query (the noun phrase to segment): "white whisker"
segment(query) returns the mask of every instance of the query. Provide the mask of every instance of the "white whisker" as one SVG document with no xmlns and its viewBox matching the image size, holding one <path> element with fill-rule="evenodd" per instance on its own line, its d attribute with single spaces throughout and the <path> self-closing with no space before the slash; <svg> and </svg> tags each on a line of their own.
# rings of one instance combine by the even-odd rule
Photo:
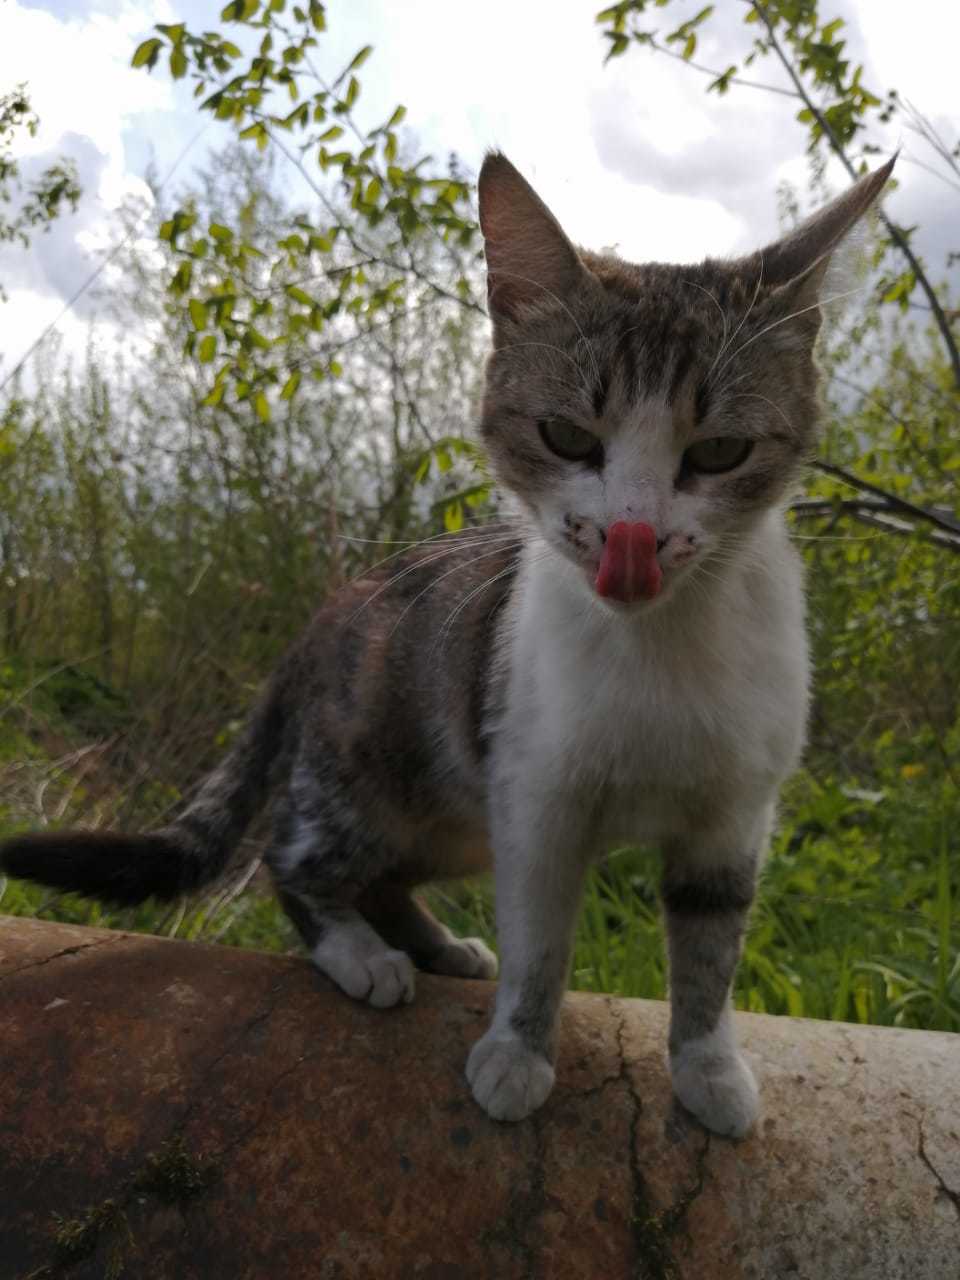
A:
<svg viewBox="0 0 960 1280">
<path fill-rule="evenodd" d="M 462 536 L 468 529 L 473 530 L 471 525 L 465 529 L 457 530 L 445 530 L 428 538 L 407 543 L 400 542 L 400 549 L 361 569 L 344 585 L 351 585 L 370 575 L 377 569 L 404 554 L 406 551 L 429 546 L 433 550 L 442 539 Z M 502 520 L 493 525 L 489 525 L 477 529 L 477 536 L 481 538 L 488 536 L 504 536 L 491 534 L 491 529 L 501 526 L 512 531 L 516 522 Z"/>
<path fill-rule="evenodd" d="M 578 377 L 579 389 L 589 398 L 592 394 L 587 378 L 583 369 L 576 359 L 568 352 L 554 344 L 532 340 L 510 344 L 499 349 L 499 353 L 517 350 L 526 347 L 536 347 L 555 352 L 572 364 Z M 568 389 L 570 384 L 557 374 L 544 370 L 538 370 L 538 380 L 544 383 L 549 381 Z"/>
<path fill-rule="evenodd" d="M 719 354 L 721 355 L 727 344 L 728 326 L 728 319 L 727 314 L 715 296 L 707 289 L 694 281 L 685 279 L 680 282 L 690 286 L 706 295 L 716 308 L 720 314 L 723 329 Z M 709 375 L 710 371 L 708 370 L 705 380 L 709 380 Z"/>
<path fill-rule="evenodd" d="M 750 303 L 736 328 L 728 340 L 723 343 L 706 374 L 704 381 L 706 385 L 710 385 L 713 376 L 714 370 L 727 349 L 735 340 L 752 311 L 762 288 L 763 276 L 763 260 L 761 255 L 760 262 L 760 268 L 756 287 Z"/>
<path fill-rule="evenodd" d="M 792 436 L 796 435 L 795 429 L 786 414 L 782 407 L 778 405 L 766 396 L 755 392 L 741 392 L 730 398 L 733 400 L 744 398 L 753 398 L 764 402 L 780 416 L 790 432 Z"/>
<path fill-rule="evenodd" d="M 354 613 L 347 619 L 346 626 L 351 626 L 363 611 L 392 586 L 413 572 L 454 554 L 464 546 L 472 546 L 474 543 L 461 543 L 456 546 L 448 547 L 437 553 L 418 560 L 414 563 L 391 577 L 366 599 Z M 510 534 L 497 535 L 497 540 L 508 542 L 515 539 L 515 535 L 512 531 Z M 489 539 L 477 544 L 486 546 L 494 539 Z"/>
<path fill-rule="evenodd" d="M 471 565 L 495 555 L 503 554 L 521 546 L 523 542 L 514 540 L 512 545 L 501 546 L 477 556 L 472 557 L 466 564 L 458 564 L 431 580 L 405 607 L 399 616 L 388 634 L 388 638 L 392 636 L 400 625 L 406 615 L 420 599 L 441 582 L 453 574 L 466 568 L 467 564 Z"/>
<path fill-rule="evenodd" d="M 547 295 L 557 302 L 570 318 L 583 342 L 592 362 L 598 386 L 601 382 L 600 371 L 590 343 L 574 314 L 561 298 L 537 280 L 517 273 L 499 270 L 494 272 L 494 276 L 507 277 L 523 281 L 541 289 Z"/>
<path fill-rule="evenodd" d="M 777 327 L 821 307 L 863 291 L 868 286 L 859 286 L 856 288 L 832 295 L 828 298 L 817 301 L 770 323 L 748 339 L 730 355 L 715 375 L 719 377 L 730 362 L 738 356 L 750 345 Z"/>
<path fill-rule="evenodd" d="M 433 652 L 445 643 L 445 637 L 451 633 L 457 618 L 476 596 L 501 579 L 515 572 L 515 565 L 511 564 L 485 580 L 465 597 L 447 617 L 441 627 L 437 639 L 434 643 Z M 518 547 L 522 545 L 518 543 Z"/>
</svg>

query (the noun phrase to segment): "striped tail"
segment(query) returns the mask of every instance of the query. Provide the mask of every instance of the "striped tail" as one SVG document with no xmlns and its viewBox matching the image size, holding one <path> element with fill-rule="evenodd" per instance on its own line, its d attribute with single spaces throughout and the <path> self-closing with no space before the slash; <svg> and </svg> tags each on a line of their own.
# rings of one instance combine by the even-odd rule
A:
<svg viewBox="0 0 960 1280">
<path fill-rule="evenodd" d="M 152 833 L 136 835 L 97 831 L 58 831 L 19 835 L 0 844 L 0 868 L 10 875 L 121 905 L 137 904 L 151 897 L 168 901 L 213 881 L 224 872 L 239 838 L 264 802 L 282 746 L 284 718 L 276 679 L 220 765 L 205 781 L 195 799 L 173 823 Z"/>
</svg>

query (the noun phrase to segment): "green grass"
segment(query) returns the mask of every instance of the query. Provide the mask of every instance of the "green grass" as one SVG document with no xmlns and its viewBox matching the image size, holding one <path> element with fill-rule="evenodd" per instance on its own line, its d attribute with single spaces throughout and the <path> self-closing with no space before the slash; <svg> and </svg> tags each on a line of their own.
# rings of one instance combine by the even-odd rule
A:
<svg viewBox="0 0 960 1280">
<path fill-rule="evenodd" d="M 880 755 L 859 786 L 803 771 L 786 790 L 777 836 L 764 872 L 736 982 L 735 999 L 740 1009 L 887 1025 L 960 1031 L 960 924 L 957 835 L 960 830 L 960 801 L 950 776 Z M 578 989 L 654 998 L 666 995 L 666 967 L 657 897 L 658 859 L 642 850 L 626 849 L 614 853 L 589 876 L 577 933 L 570 985 Z M 297 951 L 297 939 L 272 895 L 257 882 L 240 895 L 225 897 L 218 891 L 193 903 L 110 911 L 98 904 L 10 880 L 0 891 L 0 912 L 155 933 L 262 950 Z M 109 821 L 123 809 L 124 778 L 84 775 L 80 786 L 73 752 L 63 750 L 64 724 L 45 722 L 57 741 L 55 753 L 25 726 L 16 727 L 0 718 L 0 834 L 32 824 L 28 807 L 38 795 L 56 822 Z M 490 884 L 470 883 L 429 890 L 430 905 L 458 934 L 479 935 L 495 946 L 494 912 Z M 159 782 L 137 792 L 144 799 L 131 820 L 136 827 L 150 826 L 165 789 Z"/>
<path fill-rule="evenodd" d="M 775 848 L 766 868 L 737 977 L 735 999 L 739 1009 L 885 1025 L 960 1031 L 960 925 L 945 842 L 925 868 L 915 858 L 903 869 L 897 906 L 867 898 L 842 896 L 826 884 L 823 894 L 812 895 L 794 888 L 810 868 L 830 862 L 829 838 L 823 837 L 793 854 Z M 656 900 L 657 859 L 639 850 L 620 850 L 595 870 L 588 880 L 577 935 L 570 986 L 576 989 L 656 999 L 666 996 L 666 972 L 661 921 Z M 115 913 L 69 894 L 53 900 L 42 890 L 11 880 L 0 900 L 0 911 L 190 938 L 267 951 L 296 951 L 296 937 L 273 896 L 261 889 L 249 890 L 216 912 L 205 903 L 182 912 L 150 906 Z M 496 947 L 492 889 L 485 883 L 429 890 L 430 906 L 459 934 L 480 936 Z M 895 869 L 887 862 L 883 887 L 889 892 Z"/>
</svg>

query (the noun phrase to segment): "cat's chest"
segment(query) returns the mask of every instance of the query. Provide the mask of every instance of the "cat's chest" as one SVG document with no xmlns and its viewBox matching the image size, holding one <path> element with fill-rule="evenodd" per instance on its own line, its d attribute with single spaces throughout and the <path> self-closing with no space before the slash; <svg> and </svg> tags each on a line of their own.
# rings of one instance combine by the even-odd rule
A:
<svg viewBox="0 0 960 1280">
<path fill-rule="evenodd" d="M 672 792 L 716 785 L 718 780 L 779 775 L 791 765 L 801 743 L 806 699 L 806 655 L 802 629 L 770 611 L 761 629 L 753 618 L 733 613 L 709 636 L 697 629 L 697 616 L 678 616 L 675 625 L 623 626 L 599 613 L 564 622 L 563 600 L 533 597 L 516 630 L 509 719 L 513 733 L 540 770 L 557 779 L 619 791 Z"/>
<path fill-rule="evenodd" d="M 748 730 L 741 714 L 752 695 L 747 682 L 732 670 L 706 672 L 677 652 L 666 657 L 639 647 L 631 660 L 611 648 L 575 645 L 563 650 L 542 651 L 527 690 L 528 723 L 537 754 L 576 774 L 621 784 L 674 782 L 679 778 L 694 778 L 713 772 L 720 759 Z"/>
</svg>

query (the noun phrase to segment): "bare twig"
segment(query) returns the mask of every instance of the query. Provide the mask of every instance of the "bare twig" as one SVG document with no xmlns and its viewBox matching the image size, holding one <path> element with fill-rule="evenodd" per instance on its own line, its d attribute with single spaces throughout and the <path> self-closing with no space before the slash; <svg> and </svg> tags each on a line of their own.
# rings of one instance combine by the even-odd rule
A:
<svg viewBox="0 0 960 1280">
<path fill-rule="evenodd" d="M 960 351 L 937 294 L 920 261 L 914 253 L 906 236 L 880 208 L 878 216 L 891 240 L 906 258 L 917 281 L 927 298 L 950 362 L 956 391 L 960 394 Z M 859 175 L 821 109 L 811 96 L 779 41 L 774 27 L 763 5 L 754 0 L 747 0 L 766 29 L 771 47 L 789 76 L 797 92 L 829 143 L 831 149 L 841 162 L 851 178 L 857 179 Z"/>
<path fill-rule="evenodd" d="M 933 511 L 888 492 L 842 467 L 817 459 L 813 464 L 816 469 L 839 480 L 862 492 L 867 493 L 884 500 L 888 510 L 904 514 L 931 524 L 935 527 L 955 536 L 960 536 L 960 522 L 956 518 Z"/>
<path fill-rule="evenodd" d="M 890 506 L 884 499 L 850 499 L 837 501 L 832 499 L 803 499 L 791 504 L 790 511 L 799 518 L 809 517 L 814 518 L 834 517 L 840 514 L 845 514 L 863 523 L 890 533 L 903 536 L 914 536 L 918 531 L 915 525 L 892 514 Z M 960 533 L 955 535 L 934 531 L 927 534 L 930 541 L 944 549 L 960 555 Z"/>
</svg>

